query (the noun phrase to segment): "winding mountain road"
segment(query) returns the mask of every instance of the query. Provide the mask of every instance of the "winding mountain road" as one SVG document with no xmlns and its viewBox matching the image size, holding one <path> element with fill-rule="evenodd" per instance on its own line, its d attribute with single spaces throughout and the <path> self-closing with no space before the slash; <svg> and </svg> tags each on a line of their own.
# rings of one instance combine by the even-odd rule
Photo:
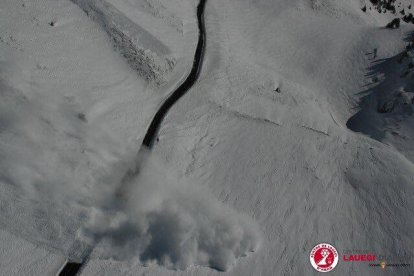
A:
<svg viewBox="0 0 414 276">
<path fill-rule="evenodd" d="M 197 15 L 199 32 L 199 36 L 194 58 L 192 68 L 189 74 L 183 83 L 169 96 L 156 113 L 147 131 L 143 141 L 142 145 L 148 148 L 152 147 L 159 128 L 165 116 L 173 105 L 192 87 L 199 77 L 204 57 L 204 53 L 206 41 L 205 27 L 204 20 L 204 14 L 205 4 L 207 0 L 200 0 L 199 4 L 197 8 Z"/>
<path fill-rule="evenodd" d="M 197 7 L 197 15 L 199 34 L 198 41 L 191 70 L 187 77 L 169 96 L 162 104 L 160 108 L 157 111 L 148 128 L 140 149 L 146 148 L 151 150 L 153 146 L 162 122 L 169 110 L 194 84 L 197 80 L 200 74 L 203 62 L 206 41 L 206 37 L 204 19 L 204 11 L 207 0 L 200 0 L 200 1 Z M 68 261 L 59 272 L 59 276 L 73 276 L 78 274 L 81 270 L 85 262 L 81 263 Z"/>
</svg>

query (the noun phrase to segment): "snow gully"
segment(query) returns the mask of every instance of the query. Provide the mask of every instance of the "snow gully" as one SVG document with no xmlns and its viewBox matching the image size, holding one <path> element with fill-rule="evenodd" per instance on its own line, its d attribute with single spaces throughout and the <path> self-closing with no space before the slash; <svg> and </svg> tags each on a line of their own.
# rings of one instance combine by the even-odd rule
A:
<svg viewBox="0 0 414 276">
<path fill-rule="evenodd" d="M 192 87 L 199 77 L 203 62 L 205 50 L 206 38 L 204 19 L 204 11 L 207 0 L 200 0 L 200 1 L 197 7 L 197 15 L 199 34 L 198 41 L 194 57 L 192 68 L 186 79 L 181 84 L 177 89 L 173 91 L 170 95 L 163 103 L 154 116 L 148 128 L 142 143 L 141 148 L 151 149 L 154 145 L 154 141 L 158 133 L 161 123 L 172 106 Z M 82 267 L 85 262 L 81 263 L 72 262 L 68 261 L 60 271 L 58 276 L 74 276 L 81 272 Z"/>
</svg>

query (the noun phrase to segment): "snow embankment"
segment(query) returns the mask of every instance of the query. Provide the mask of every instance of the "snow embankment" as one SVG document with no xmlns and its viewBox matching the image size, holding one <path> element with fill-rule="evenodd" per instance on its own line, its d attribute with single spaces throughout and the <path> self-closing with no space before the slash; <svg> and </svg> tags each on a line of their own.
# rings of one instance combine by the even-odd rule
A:
<svg viewBox="0 0 414 276">
<path fill-rule="evenodd" d="M 143 77 L 149 81 L 155 82 L 158 85 L 164 84 L 167 80 L 167 76 L 173 69 L 176 63 L 176 60 L 170 51 L 169 48 L 147 31 L 129 19 L 111 4 L 103 0 L 71 0 L 80 6 L 86 13 L 90 17 L 100 24 L 114 41 L 116 49 L 125 57 L 130 65 Z"/>
</svg>

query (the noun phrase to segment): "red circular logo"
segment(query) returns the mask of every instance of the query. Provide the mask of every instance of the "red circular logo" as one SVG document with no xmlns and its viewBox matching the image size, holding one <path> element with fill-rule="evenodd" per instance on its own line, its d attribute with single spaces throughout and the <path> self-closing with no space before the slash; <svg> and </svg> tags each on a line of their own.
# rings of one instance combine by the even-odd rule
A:
<svg viewBox="0 0 414 276">
<path fill-rule="evenodd" d="M 320 272 L 328 272 L 334 269 L 338 263 L 339 257 L 337 250 L 331 245 L 326 243 L 320 243 L 313 248 L 310 254 L 310 261 L 312 265 L 315 269 L 316 270 Z"/>
</svg>

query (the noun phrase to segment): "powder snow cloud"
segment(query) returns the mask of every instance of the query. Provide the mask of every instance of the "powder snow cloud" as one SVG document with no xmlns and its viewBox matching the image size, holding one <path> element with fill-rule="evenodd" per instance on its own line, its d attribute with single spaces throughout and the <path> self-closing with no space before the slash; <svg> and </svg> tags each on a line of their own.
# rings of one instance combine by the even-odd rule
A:
<svg viewBox="0 0 414 276">
<path fill-rule="evenodd" d="M 202 187 L 195 181 L 189 181 L 180 177 L 156 158 L 148 153 L 144 153 L 145 157 L 140 159 L 139 173 L 127 180 L 117 192 L 116 199 L 103 202 L 102 206 L 91 208 L 88 215 L 88 220 L 83 228 L 79 232 L 79 240 L 94 248 L 92 256 L 102 258 L 110 258 L 118 260 L 130 260 L 138 257 L 145 264 L 156 263 L 174 269 L 183 269 L 194 264 L 208 266 L 220 270 L 227 270 L 235 263 L 236 259 L 258 249 L 260 242 L 259 232 L 256 226 L 248 216 L 236 212 L 218 201 L 206 188 Z"/>
</svg>

